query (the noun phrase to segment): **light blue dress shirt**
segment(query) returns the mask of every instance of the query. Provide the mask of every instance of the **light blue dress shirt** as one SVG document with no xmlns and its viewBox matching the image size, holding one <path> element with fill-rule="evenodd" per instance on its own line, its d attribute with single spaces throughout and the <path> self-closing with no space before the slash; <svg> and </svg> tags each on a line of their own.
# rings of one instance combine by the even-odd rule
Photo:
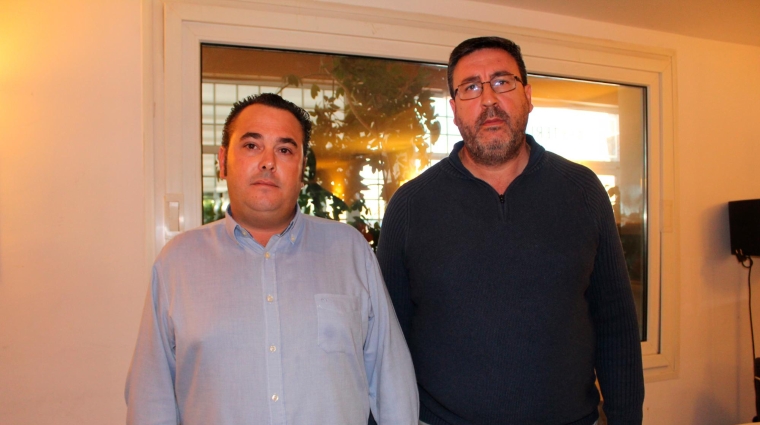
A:
<svg viewBox="0 0 760 425">
<path fill-rule="evenodd" d="M 126 385 L 127 424 L 225 425 L 229 424 L 316 425 L 366 425 L 370 409 L 379 425 L 417 425 L 418 415 L 418 394 L 411 359 L 374 255 L 363 237 L 351 226 L 298 213 L 283 234 L 273 236 L 264 248 L 228 214 L 225 219 L 178 235 L 164 248 L 154 264 L 151 288 L 147 297 L 135 352 Z"/>
</svg>

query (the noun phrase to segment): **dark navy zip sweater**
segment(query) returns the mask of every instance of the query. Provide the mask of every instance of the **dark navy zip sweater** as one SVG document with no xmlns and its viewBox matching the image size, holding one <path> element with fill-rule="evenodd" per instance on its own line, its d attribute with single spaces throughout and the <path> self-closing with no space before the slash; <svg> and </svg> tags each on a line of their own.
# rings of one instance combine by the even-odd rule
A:
<svg viewBox="0 0 760 425">
<path fill-rule="evenodd" d="M 432 425 L 487 424 L 592 425 L 597 418 L 599 394 L 595 386 L 595 372 L 599 379 L 609 425 L 641 424 L 644 390 L 639 331 L 624 258 L 608 196 L 593 171 L 546 151 L 527 135 L 531 151 L 528 165 L 501 196 L 487 183 L 473 176 L 457 157 L 463 143 L 457 143 L 451 155 L 400 188 L 393 197 L 384 218 L 378 257 L 392 300 L 412 354 L 419 388 L 422 420 Z"/>
</svg>

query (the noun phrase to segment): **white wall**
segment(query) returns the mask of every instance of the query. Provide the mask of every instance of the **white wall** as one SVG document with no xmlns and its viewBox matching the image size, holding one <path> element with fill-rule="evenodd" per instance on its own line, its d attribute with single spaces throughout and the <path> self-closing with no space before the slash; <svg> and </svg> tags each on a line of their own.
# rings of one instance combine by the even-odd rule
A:
<svg viewBox="0 0 760 425">
<path fill-rule="evenodd" d="M 123 384 L 132 351 L 146 285 L 146 243 L 143 159 L 143 110 L 142 15 L 140 0 L 104 1 L 5 0 L 0 18 L 0 424 L 118 424 L 124 421 Z M 729 255 L 726 201 L 760 197 L 760 119 L 760 48 L 697 39 L 541 13 L 505 8 L 453 0 L 425 1 L 387 1 L 386 8 L 415 13 L 436 13 L 446 17 L 469 12 L 470 18 L 674 50 L 677 58 L 677 173 L 680 208 L 681 331 L 680 378 L 647 384 L 645 424 L 730 424 L 749 421 L 754 413 L 745 270 Z"/>
</svg>

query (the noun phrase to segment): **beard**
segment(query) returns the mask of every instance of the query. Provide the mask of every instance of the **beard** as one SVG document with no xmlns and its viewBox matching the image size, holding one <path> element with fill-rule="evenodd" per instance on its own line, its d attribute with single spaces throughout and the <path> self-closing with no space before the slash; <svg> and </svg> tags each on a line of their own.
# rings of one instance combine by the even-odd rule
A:
<svg viewBox="0 0 760 425">
<path fill-rule="evenodd" d="M 527 114 L 514 120 L 504 111 L 495 105 L 483 110 L 473 126 L 463 125 L 459 128 L 463 138 L 465 147 L 473 161 L 481 165 L 488 166 L 501 165 L 517 157 L 525 143 L 525 130 L 527 122 Z M 505 125 L 509 132 L 502 137 L 495 133 L 503 129 L 482 129 L 483 123 L 492 118 L 498 118 L 504 121 Z"/>
</svg>

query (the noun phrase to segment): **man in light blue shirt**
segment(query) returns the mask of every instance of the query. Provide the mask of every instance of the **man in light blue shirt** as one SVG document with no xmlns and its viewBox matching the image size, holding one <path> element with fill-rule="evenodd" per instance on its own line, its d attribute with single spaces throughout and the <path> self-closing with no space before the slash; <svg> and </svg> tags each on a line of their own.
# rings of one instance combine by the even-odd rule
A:
<svg viewBox="0 0 760 425">
<path fill-rule="evenodd" d="M 363 237 L 350 226 L 301 214 L 296 207 L 311 126 L 307 112 L 271 93 L 248 98 L 236 104 L 226 122 L 219 159 L 222 176 L 227 179 L 231 206 L 225 219 L 181 234 L 168 243 L 156 260 L 126 388 L 127 424 L 213 424 L 366 425 L 370 410 L 379 425 L 417 425 L 418 399 L 415 377 L 408 349 L 386 291 L 375 257 Z"/>
</svg>

